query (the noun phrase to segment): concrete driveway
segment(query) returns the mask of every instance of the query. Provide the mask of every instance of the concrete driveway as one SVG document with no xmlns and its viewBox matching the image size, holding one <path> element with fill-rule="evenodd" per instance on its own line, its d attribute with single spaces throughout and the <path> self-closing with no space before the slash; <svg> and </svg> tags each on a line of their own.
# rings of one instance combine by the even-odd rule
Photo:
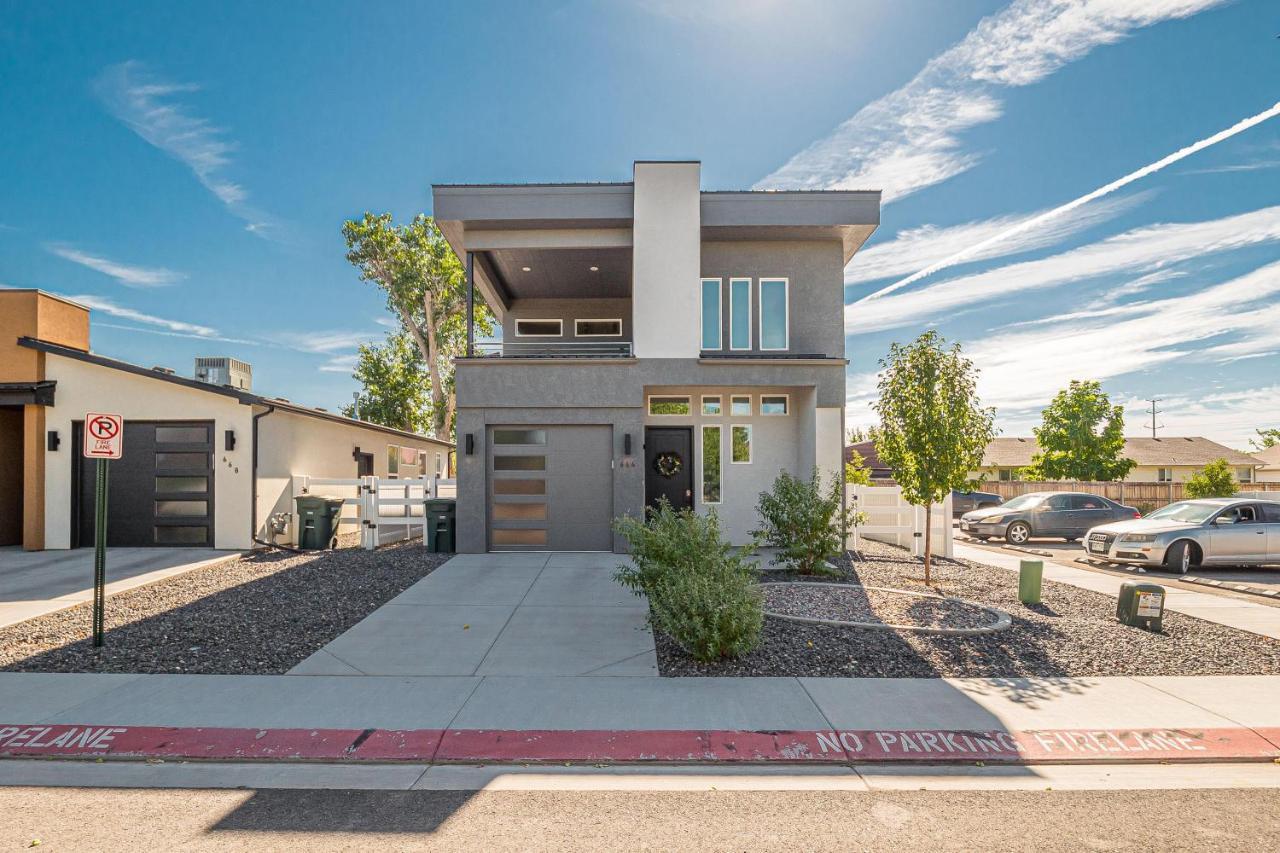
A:
<svg viewBox="0 0 1280 853">
<path fill-rule="evenodd" d="M 290 671 L 299 675 L 548 675 L 636 676 L 658 674 L 653 637 L 646 623 L 648 603 L 613 581 L 612 574 L 624 557 L 612 554 L 562 553 L 495 553 L 456 556 Z"/>
<path fill-rule="evenodd" d="M 94 552 L 92 548 L 65 550 L 25 551 L 17 547 L 0 547 L 0 628 L 92 599 Z M 241 552 L 224 550 L 181 548 L 110 548 L 107 552 L 107 594 L 111 595 L 158 580 L 238 556 Z"/>
</svg>

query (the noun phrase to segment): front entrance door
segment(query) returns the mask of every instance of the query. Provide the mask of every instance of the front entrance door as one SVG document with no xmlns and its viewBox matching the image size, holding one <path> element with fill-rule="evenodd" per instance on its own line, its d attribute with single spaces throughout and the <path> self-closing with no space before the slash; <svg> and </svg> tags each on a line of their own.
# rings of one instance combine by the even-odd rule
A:
<svg viewBox="0 0 1280 853">
<path fill-rule="evenodd" d="M 645 427 L 645 480 L 646 506 L 656 506 L 660 498 L 665 497 L 674 509 L 693 508 L 692 485 L 692 427 Z"/>
</svg>

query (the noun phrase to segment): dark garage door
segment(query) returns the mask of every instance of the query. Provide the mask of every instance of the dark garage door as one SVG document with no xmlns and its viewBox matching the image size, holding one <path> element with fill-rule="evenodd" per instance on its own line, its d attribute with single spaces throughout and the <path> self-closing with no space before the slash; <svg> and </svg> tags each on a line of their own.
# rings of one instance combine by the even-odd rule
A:
<svg viewBox="0 0 1280 853">
<path fill-rule="evenodd" d="M 213 422 L 203 421 L 125 421 L 122 459 L 110 462 L 108 501 L 108 545 L 119 547 L 154 546 L 212 546 L 214 513 Z M 81 457 L 83 424 L 76 423 L 74 433 L 73 546 L 88 547 L 94 543 L 96 461 Z"/>
<path fill-rule="evenodd" d="M 488 513 L 489 547 L 494 550 L 543 550 L 612 551 L 612 426 L 493 426 L 488 432 Z"/>
</svg>

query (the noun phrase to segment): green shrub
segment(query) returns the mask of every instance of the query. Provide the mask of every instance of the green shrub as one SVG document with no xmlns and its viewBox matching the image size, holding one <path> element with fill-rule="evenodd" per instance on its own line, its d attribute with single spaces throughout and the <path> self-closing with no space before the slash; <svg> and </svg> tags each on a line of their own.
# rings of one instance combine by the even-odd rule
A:
<svg viewBox="0 0 1280 853">
<path fill-rule="evenodd" d="M 653 625 L 671 637 L 697 660 L 710 661 L 745 653 L 757 646 L 763 621 L 763 606 L 753 567 L 722 539 L 715 511 L 703 516 L 687 509 L 676 511 L 664 500 L 656 509 L 650 509 L 644 521 L 631 517 L 616 518 L 613 528 L 629 542 L 633 564 L 620 566 L 615 577 L 621 584 L 649 598 Z"/>
<path fill-rule="evenodd" d="M 1185 497 L 1190 499 L 1216 497 L 1231 497 L 1238 493 L 1238 485 L 1228 461 L 1220 458 L 1209 463 L 1186 481 L 1184 489 Z"/>
<path fill-rule="evenodd" d="M 831 573 L 824 561 L 843 551 L 845 531 L 862 520 L 856 512 L 842 508 L 843 487 L 839 477 L 835 477 L 828 488 L 823 489 L 819 473 L 816 468 L 809 479 L 803 480 L 783 471 L 775 481 L 770 491 L 761 493 L 757 507 L 762 527 L 753 533 L 765 544 L 779 549 L 780 562 L 803 574 Z"/>
</svg>

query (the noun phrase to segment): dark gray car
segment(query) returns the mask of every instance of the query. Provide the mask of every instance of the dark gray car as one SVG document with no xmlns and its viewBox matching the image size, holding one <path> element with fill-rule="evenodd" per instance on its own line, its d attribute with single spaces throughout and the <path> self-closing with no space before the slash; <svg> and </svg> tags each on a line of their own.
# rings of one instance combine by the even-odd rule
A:
<svg viewBox="0 0 1280 853">
<path fill-rule="evenodd" d="M 1090 528 L 1117 521 L 1138 518 L 1142 515 L 1136 508 L 1120 504 L 1098 495 L 1072 492 L 1038 492 L 1019 496 L 997 507 L 971 511 L 961 516 L 961 531 L 981 540 L 1003 538 L 1011 544 L 1021 545 L 1033 538 L 1061 538 L 1071 541 L 1081 539 Z"/>
<path fill-rule="evenodd" d="M 952 493 L 953 518 L 958 518 L 967 512 L 977 509 L 983 509 L 1000 505 L 1003 501 L 1001 496 L 994 493 L 978 491 L 962 491 L 956 488 Z"/>
</svg>

